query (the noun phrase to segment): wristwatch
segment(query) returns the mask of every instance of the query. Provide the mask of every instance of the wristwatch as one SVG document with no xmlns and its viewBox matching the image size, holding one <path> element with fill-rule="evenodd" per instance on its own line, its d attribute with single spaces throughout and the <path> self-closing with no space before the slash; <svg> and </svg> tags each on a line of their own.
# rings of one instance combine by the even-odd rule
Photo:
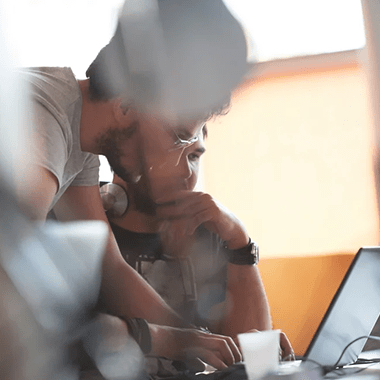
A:
<svg viewBox="0 0 380 380">
<path fill-rule="evenodd" d="M 137 343 L 144 354 L 148 354 L 151 352 L 152 348 L 151 336 L 149 326 L 146 320 L 141 318 L 126 318 L 121 316 L 120 318 L 126 323 L 128 328 L 128 332 Z"/>
<path fill-rule="evenodd" d="M 233 264 L 240 265 L 257 265 L 259 261 L 259 248 L 257 244 L 250 239 L 248 245 L 244 247 L 239 249 L 233 250 L 228 249 L 229 253 L 229 262 Z"/>
</svg>

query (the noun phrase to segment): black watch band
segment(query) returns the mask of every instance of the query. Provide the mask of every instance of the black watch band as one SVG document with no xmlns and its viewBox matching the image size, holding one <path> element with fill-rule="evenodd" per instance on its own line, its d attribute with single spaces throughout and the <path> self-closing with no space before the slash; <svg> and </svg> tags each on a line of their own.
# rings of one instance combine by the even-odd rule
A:
<svg viewBox="0 0 380 380">
<path fill-rule="evenodd" d="M 249 238 L 249 243 L 244 247 L 239 249 L 233 250 L 228 249 L 229 257 L 229 262 L 233 264 L 240 265 L 257 265 L 259 261 L 259 248 L 257 244 L 250 239 Z"/>
<path fill-rule="evenodd" d="M 144 354 L 149 354 L 152 348 L 150 331 L 148 324 L 146 320 L 141 318 L 129 318 L 119 317 L 126 322 L 128 329 L 129 333 L 134 339 L 137 343 Z"/>
</svg>

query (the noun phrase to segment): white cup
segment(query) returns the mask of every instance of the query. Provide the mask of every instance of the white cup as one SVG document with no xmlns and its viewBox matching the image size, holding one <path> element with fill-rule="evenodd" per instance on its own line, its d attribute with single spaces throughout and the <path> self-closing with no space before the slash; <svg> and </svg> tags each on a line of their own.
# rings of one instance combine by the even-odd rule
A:
<svg viewBox="0 0 380 380">
<path fill-rule="evenodd" d="M 238 338 L 244 359 L 245 368 L 249 380 L 257 380 L 262 377 L 275 372 L 278 370 L 279 361 L 280 339 L 280 330 L 266 330 L 268 331 L 253 332 L 238 334 Z"/>
</svg>

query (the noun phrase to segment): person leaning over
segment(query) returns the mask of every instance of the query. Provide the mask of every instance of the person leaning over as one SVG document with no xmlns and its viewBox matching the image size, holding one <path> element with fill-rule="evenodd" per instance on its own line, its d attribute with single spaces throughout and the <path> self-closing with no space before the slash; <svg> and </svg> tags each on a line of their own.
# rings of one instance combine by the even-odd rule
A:
<svg viewBox="0 0 380 380">
<path fill-rule="evenodd" d="M 201 132 L 203 120 L 228 103 L 231 91 L 240 81 L 246 70 L 246 42 L 241 27 L 226 9 L 222 1 L 212 0 L 159 0 L 158 5 L 170 66 L 170 80 L 173 86 L 182 85 L 180 96 L 176 96 L 182 107 L 176 118 L 167 118 L 168 112 L 152 111 L 134 98 L 138 99 L 155 84 L 148 78 L 143 78 L 140 90 L 122 85 L 124 77 L 119 75 L 115 82 L 114 72 L 126 73 L 128 68 L 123 59 L 123 37 L 120 22 L 110 43 L 102 49 L 86 73 L 88 79 L 78 80 L 70 68 L 53 67 L 20 69 L 19 76 L 29 84 L 32 107 L 29 117 L 33 125 L 39 148 L 34 151 L 33 163 L 36 169 L 35 186 L 23 194 L 22 199 L 26 212 L 31 219 L 44 220 L 52 209 L 58 221 L 87 220 L 101 220 L 108 224 L 103 208 L 98 185 L 99 155 L 106 156 L 114 172 L 126 182 L 137 183 L 143 179 L 144 152 L 149 151 L 172 160 L 178 160 L 187 144 L 177 146 L 179 141 L 193 141 Z M 100 301 L 108 313 L 125 319 L 140 318 L 147 320 L 151 339 L 150 352 L 174 359 L 182 359 L 187 356 L 199 358 L 217 368 L 223 368 L 241 359 L 241 354 L 231 338 L 215 334 L 209 334 L 193 329 L 182 329 L 186 324 L 141 277 L 123 260 L 111 230 L 103 262 Z M 186 113 L 186 104 L 194 104 L 195 94 L 207 94 L 208 103 L 203 108 L 201 103 Z M 197 80 L 185 81 L 189 70 L 196 74 Z M 191 33 L 196 34 L 189 44 Z M 197 10 L 197 17 L 190 17 Z M 186 64 L 189 55 L 191 65 Z M 209 70 L 201 71 L 208 65 Z"/>
</svg>

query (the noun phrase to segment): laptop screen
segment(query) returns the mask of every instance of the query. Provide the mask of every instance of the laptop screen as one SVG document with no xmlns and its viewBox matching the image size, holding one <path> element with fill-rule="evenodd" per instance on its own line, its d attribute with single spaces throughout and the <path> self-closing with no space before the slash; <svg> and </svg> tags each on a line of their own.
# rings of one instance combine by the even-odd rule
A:
<svg viewBox="0 0 380 380">
<path fill-rule="evenodd" d="M 354 363 L 364 347 L 367 339 L 361 339 L 351 344 L 357 338 L 370 335 L 380 313 L 380 247 L 364 247 L 359 250 L 354 259 L 330 305 L 305 354 L 305 359 L 314 361 L 325 367 L 341 366 Z"/>
</svg>

